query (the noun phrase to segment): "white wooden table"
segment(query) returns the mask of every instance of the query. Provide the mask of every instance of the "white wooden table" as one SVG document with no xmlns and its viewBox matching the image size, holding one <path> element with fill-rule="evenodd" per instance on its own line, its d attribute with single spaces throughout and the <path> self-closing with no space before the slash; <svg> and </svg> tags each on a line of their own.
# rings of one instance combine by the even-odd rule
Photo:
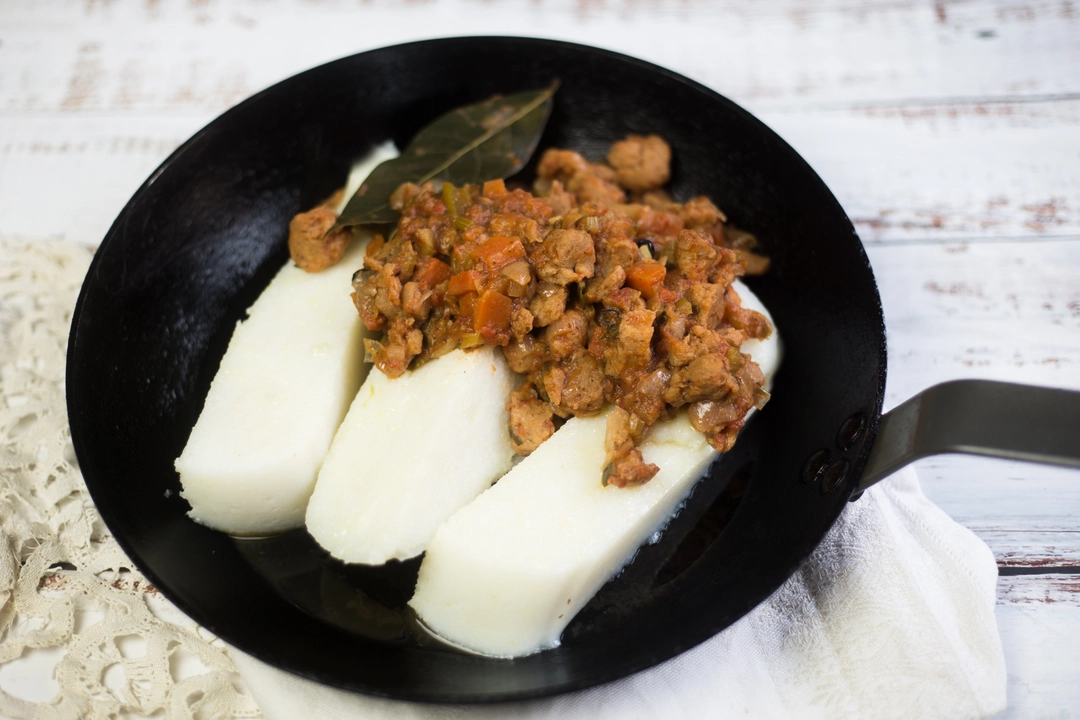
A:
<svg viewBox="0 0 1080 720">
<path fill-rule="evenodd" d="M 425 37 L 473 34 L 537 35 L 583 42 L 642 57 L 700 80 L 749 109 L 788 140 L 822 176 L 851 216 L 866 246 L 880 286 L 888 326 L 889 370 L 886 409 L 936 382 L 965 377 L 993 378 L 1080 389 L 1080 4 L 1063 0 L 758 0 L 519 1 L 443 0 L 404 4 L 380 0 L 5 0 L 0 6 L 0 238 L 22 240 L 61 237 L 95 246 L 132 192 L 173 149 L 221 111 L 266 86 L 316 64 L 374 47 Z M 923 462 L 918 467 L 927 495 L 988 543 L 999 560 L 998 619 L 1008 666 L 1009 717 L 1080 717 L 1080 472 L 948 456 Z"/>
</svg>

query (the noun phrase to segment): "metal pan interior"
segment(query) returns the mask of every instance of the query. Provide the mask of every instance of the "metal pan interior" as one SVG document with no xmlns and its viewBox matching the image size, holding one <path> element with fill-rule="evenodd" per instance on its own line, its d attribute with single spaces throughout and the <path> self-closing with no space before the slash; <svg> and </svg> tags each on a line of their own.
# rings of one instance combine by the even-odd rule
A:
<svg viewBox="0 0 1080 720">
<path fill-rule="evenodd" d="M 85 283 L 72 327 L 67 384 L 73 438 L 83 474 L 104 520 L 133 561 L 168 597 L 203 626 L 258 658 L 321 682 L 372 694 L 422 701 L 498 701 L 542 696 L 591 686 L 636 672 L 685 651 L 732 623 L 774 591 L 809 554 L 840 512 L 867 453 L 881 407 L 885 370 L 883 317 L 872 271 L 851 224 L 827 188 L 796 153 L 754 117 L 708 89 L 655 66 L 595 49 L 549 41 L 468 37 L 391 47 L 336 61 L 284 81 L 230 110 L 182 146 L 135 194 L 104 239 Z M 786 353 L 769 406 L 749 423 L 734 450 L 718 461 L 658 543 L 645 547 L 626 571 L 604 588 L 568 627 L 560 648 L 511 661 L 460 654 L 416 641 L 401 610 L 415 576 L 415 562 L 365 572 L 333 562 L 300 531 L 264 541 L 237 541 L 187 520 L 173 461 L 182 450 L 235 323 L 284 261 L 288 220 L 339 186 L 352 160 L 386 137 L 401 143 L 442 111 L 492 95 L 545 86 L 556 77 L 562 82 L 541 147 L 568 147 L 599 158 L 610 143 L 632 132 L 662 134 L 674 148 L 672 192 L 681 201 L 702 193 L 714 199 L 737 226 L 754 231 L 773 262 L 771 273 L 749 283 L 774 314 Z"/>
</svg>

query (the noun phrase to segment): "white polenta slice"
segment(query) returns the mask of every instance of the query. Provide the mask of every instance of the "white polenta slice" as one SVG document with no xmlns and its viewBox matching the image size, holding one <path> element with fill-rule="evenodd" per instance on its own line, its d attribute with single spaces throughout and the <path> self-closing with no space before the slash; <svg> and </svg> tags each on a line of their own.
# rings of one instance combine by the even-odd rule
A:
<svg viewBox="0 0 1080 720">
<path fill-rule="evenodd" d="M 468 352 L 457 350 L 390 381 L 379 370 L 373 370 L 357 395 L 327 455 L 307 511 L 307 528 L 314 538 L 335 557 L 350 563 L 381 564 L 388 560 L 410 558 L 424 551 L 439 525 L 489 487 L 492 482 L 510 468 L 513 454 L 508 431 L 507 397 L 513 385 L 512 374 L 500 352 L 488 345 Z"/>
<path fill-rule="evenodd" d="M 193 506 L 189 515 L 202 524 L 233 534 L 271 533 L 300 526 L 318 472 L 334 434 L 360 384 L 363 365 L 362 324 L 350 299 L 351 275 L 362 261 L 365 243 L 354 243 L 342 261 L 319 273 L 307 273 L 289 261 L 250 308 L 248 319 L 238 323 L 187 445 L 175 464 L 183 486 L 182 496 Z"/>
<path fill-rule="evenodd" d="M 600 481 L 605 458 L 606 415 L 569 419 L 553 436 L 502 478 L 497 484 L 442 524 L 428 548 L 410 604 L 429 628 L 452 643 L 487 655 L 513 657 L 556 646 L 564 627 L 610 577 L 617 573 L 648 538 L 666 522 L 718 454 L 690 424 L 685 411 L 654 427 L 641 449 L 646 462 L 656 463 L 661 470 L 645 485 L 633 488 L 604 487 Z M 775 333 L 756 350 L 767 376 L 771 376 L 780 357 Z M 747 306 L 761 310 L 760 303 L 743 285 L 737 289 Z"/>
<path fill-rule="evenodd" d="M 193 506 L 188 515 L 200 523 L 225 532 L 248 535 L 270 533 L 301 526 L 317 474 L 335 432 L 363 378 L 362 324 L 350 299 L 352 273 L 361 266 L 366 238 L 355 242 L 340 262 L 318 273 L 307 273 L 288 261 L 248 311 L 248 319 L 238 323 L 184 451 L 175 463 L 183 488 L 181 495 Z M 355 165 L 348 180 L 353 192 L 376 165 L 397 154 L 388 142 Z"/>
</svg>

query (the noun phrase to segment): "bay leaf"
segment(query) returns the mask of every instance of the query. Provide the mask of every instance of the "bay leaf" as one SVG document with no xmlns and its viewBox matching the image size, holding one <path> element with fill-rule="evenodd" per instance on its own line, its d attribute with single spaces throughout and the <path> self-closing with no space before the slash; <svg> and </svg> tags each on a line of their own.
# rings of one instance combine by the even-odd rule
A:
<svg viewBox="0 0 1080 720">
<path fill-rule="evenodd" d="M 440 117 L 422 129 L 399 156 L 376 167 L 346 205 L 333 229 L 349 226 L 395 222 L 399 214 L 388 206 L 389 196 L 403 183 L 446 182 L 458 185 L 505 178 L 519 171 L 533 154 L 548 118 L 558 82 L 545 89 L 498 97 L 456 109 Z"/>
</svg>

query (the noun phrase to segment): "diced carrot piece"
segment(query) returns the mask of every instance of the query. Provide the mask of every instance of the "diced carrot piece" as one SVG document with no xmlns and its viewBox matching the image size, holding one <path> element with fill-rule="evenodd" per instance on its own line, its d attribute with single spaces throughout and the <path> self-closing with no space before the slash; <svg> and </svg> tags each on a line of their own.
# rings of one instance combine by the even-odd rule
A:
<svg viewBox="0 0 1080 720">
<path fill-rule="evenodd" d="M 482 195 L 486 198 L 495 198 L 503 195 L 507 192 L 504 181 L 501 178 L 496 180 L 486 181 L 483 185 Z"/>
<path fill-rule="evenodd" d="M 471 291 L 464 294 L 459 301 L 459 314 L 462 318 L 473 314 L 479 297 L 476 292 Z"/>
<path fill-rule="evenodd" d="M 385 240 L 382 234 L 378 234 L 370 241 L 365 251 L 365 255 L 368 257 L 374 257 L 385 244 Z"/>
<path fill-rule="evenodd" d="M 480 296 L 475 308 L 473 320 L 474 330 L 482 335 L 485 341 L 490 344 L 506 344 L 509 339 L 511 312 L 511 299 L 495 290 L 488 290 Z"/>
<path fill-rule="evenodd" d="M 447 292 L 451 295 L 463 295 L 469 292 L 477 292 L 482 286 L 482 276 L 480 272 L 476 270 L 466 270 L 451 277 Z"/>
<path fill-rule="evenodd" d="M 452 271 L 449 265 L 433 257 L 422 256 L 417 263 L 417 267 L 414 274 L 414 280 L 417 281 L 424 290 L 430 290 L 440 283 L 451 277 Z"/>
<path fill-rule="evenodd" d="M 510 263 L 525 257 L 525 250 L 521 242 L 515 238 L 496 236 L 490 238 L 471 252 L 472 256 L 485 264 L 489 271 L 494 271 Z"/>
<path fill-rule="evenodd" d="M 627 272 L 626 285 L 637 290 L 647 297 L 652 298 L 663 284 L 666 274 L 665 266 L 656 262 L 640 262 L 632 266 Z"/>
</svg>

